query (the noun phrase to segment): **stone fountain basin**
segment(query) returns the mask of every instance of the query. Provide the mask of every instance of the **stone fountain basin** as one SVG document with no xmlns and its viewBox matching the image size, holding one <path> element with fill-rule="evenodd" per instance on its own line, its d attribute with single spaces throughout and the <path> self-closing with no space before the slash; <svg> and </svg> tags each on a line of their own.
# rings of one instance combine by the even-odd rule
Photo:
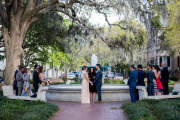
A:
<svg viewBox="0 0 180 120">
<path fill-rule="evenodd" d="M 65 101 L 81 102 L 81 88 L 82 88 L 81 84 L 70 84 L 68 85 L 53 85 L 49 86 L 49 88 L 47 92 L 47 100 Z M 101 91 L 102 93 L 102 101 L 106 102 L 115 101 L 128 101 L 130 100 L 129 87 L 127 85 L 121 84 L 103 84 Z M 97 94 L 95 99 L 97 102 L 98 98 L 98 97 Z"/>
</svg>

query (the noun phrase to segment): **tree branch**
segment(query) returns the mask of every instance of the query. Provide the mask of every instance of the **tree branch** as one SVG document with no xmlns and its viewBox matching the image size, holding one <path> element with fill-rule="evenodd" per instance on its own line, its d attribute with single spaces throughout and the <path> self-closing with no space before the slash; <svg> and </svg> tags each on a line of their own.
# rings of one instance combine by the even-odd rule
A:
<svg viewBox="0 0 180 120">
<path fill-rule="evenodd" d="M 10 7 L 13 7 L 13 5 L 15 1 L 16 0 L 11 0 L 9 4 Z"/>
<path fill-rule="evenodd" d="M 3 30 L 4 29 L 7 28 L 7 17 L 6 12 L 2 4 L 2 0 L 0 2 L 0 9 L 1 9 L 0 14 L 2 25 Z"/>
<path fill-rule="evenodd" d="M 1 50 L 0 49 L 0 53 L 5 53 L 5 51 Z"/>
<path fill-rule="evenodd" d="M 10 24 L 12 28 L 11 30 L 14 29 L 15 25 L 13 11 L 13 7 L 15 0 L 11 0 L 9 4 L 8 3 L 8 7 L 6 7 L 7 11 L 7 13 Z"/>
<path fill-rule="evenodd" d="M 17 3 L 17 9 L 15 14 L 15 18 L 18 23 L 20 22 L 20 19 L 22 15 L 23 11 L 23 0 L 17 0 L 18 5 Z"/>
</svg>

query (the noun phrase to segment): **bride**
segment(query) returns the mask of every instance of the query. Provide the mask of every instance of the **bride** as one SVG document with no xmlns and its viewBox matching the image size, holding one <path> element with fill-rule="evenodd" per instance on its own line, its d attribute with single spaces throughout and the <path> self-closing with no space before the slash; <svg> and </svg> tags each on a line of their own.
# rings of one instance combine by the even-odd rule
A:
<svg viewBox="0 0 180 120">
<path fill-rule="evenodd" d="M 90 96 L 89 87 L 89 83 L 92 84 L 92 83 L 88 78 L 88 74 L 86 73 L 87 69 L 87 66 L 83 66 L 82 68 L 83 72 L 82 74 L 83 78 L 82 84 L 81 97 L 81 103 L 90 103 Z"/>
</svg>

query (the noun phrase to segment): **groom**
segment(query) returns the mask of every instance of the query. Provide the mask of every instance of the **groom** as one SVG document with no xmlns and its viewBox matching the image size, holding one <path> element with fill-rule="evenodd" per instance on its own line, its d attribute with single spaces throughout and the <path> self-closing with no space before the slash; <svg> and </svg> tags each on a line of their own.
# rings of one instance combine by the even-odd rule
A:
<svg viewBox="0 0 180 120">
<path fill-rule="evenodd" d="M 39 78 L 38 74 L 38 70 L 39 66 L 37 65 L 35 65 L 34 68 L 35 69 L 33 73 L 33 86 L 35 90 L 35 94 L 30 97 L 37 97 L 37 94 L 39 86 L 38 83 L 42 84 L 43 85 L 45 84 L 43 83 L 42 82 Z"/>
<path fill-rule="evenodd" d="M 99 69 L 101 68 L 100 64 L 97 64 L 96 66 L 97 72 L 95 77 L 95 81 L 94 79 L 93 84 L 95 84 L 98 95 L 98 102 L 95 103 L 102 103 L 101 97 L 101 93 L 102 79 L 102 71 Z"/>
</svg>

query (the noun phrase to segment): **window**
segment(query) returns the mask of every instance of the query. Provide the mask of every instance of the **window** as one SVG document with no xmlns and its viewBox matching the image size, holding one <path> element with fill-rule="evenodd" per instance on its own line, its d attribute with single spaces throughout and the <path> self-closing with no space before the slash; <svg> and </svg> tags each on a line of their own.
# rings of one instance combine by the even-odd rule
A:
<svg viewBox="0 0 180 120">
<path fill-rule="evenodd" d="M 167 56 L 167 60 L 168 64 L 167 62 L 169 68 L 170 66 L 170 58 L 171 57 Z"/>
</svg>

